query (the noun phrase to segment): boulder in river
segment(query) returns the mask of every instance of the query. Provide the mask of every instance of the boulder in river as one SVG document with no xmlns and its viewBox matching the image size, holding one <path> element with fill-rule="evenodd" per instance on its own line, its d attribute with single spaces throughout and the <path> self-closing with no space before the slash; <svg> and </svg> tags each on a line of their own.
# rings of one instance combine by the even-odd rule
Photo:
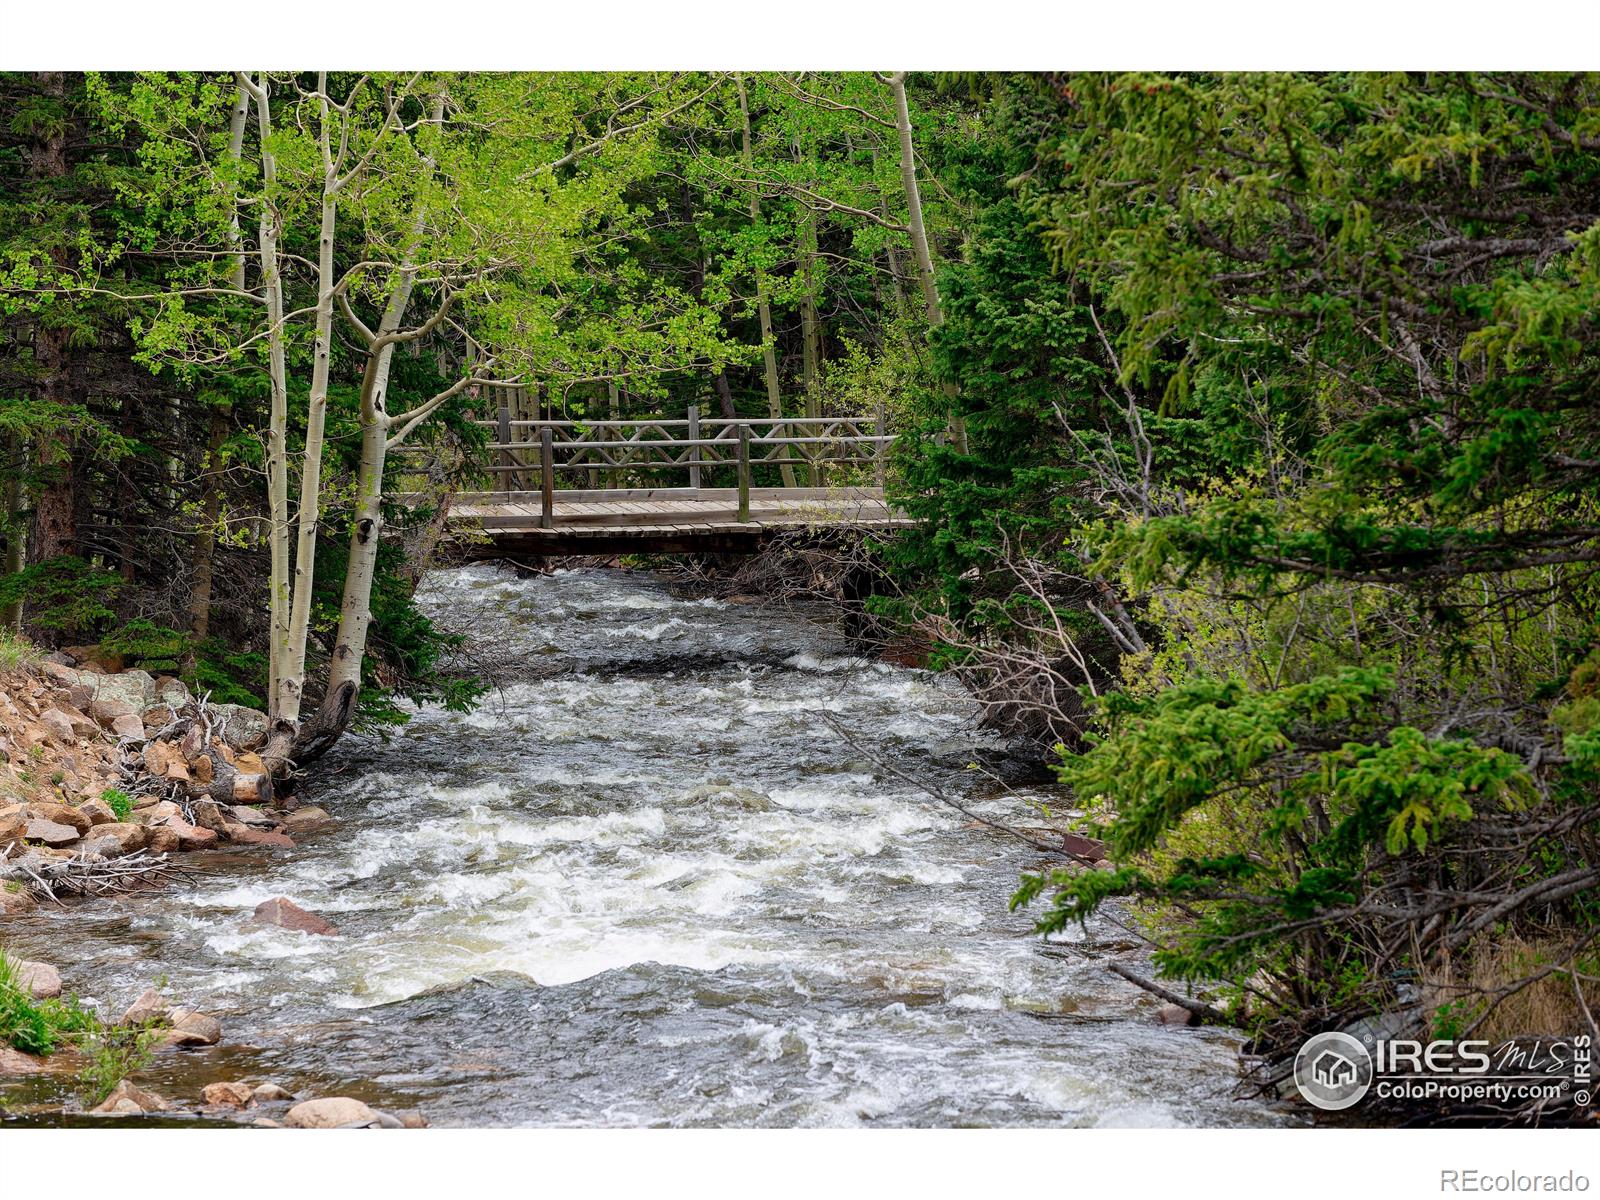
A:
<svg viewBox="0 0 1600 1200">
<path fill-rule="evenodd" d="M 1201 1024 L 1200 1018 L 1194 1013 L 1179 1005 L 1169 1003 L 1161 1006 L 1157 1014 L 1157 1019 L 1162 1025 L 1177 1026 L 1196 1026 Z"/>
<path fill-rule="evenodd" d="M 264 1103 L 290 1101 L 296 1100 L 294 1094 L 277 1084 L 269 1081 L 256 1086 L 252 1093 L 252 1099 L 257 1103 Z"/>
<path fill-rule="evenodd" d="M 220 1041 L 222 1034 L 221 1023 L 214 1017 L 194 1010 L 168 1009 L 168 1015 L 173 1025 L 163 1044 L 170 1046 L 205 1046 L 214 1045 Z"/>
<path fill-rule="evenodd" d="M 13 959 L 12 964 L 18 985 L 29 992 L 34 999 L 47 999 L 59 997 L 62 992 L 62 981 L 58 970 L 52 965 L 42 962 Z"/>
<path fill-rule="evenodd" d="M 0 881 L 0 917 L 5 917 L 30 913 L 37 909 L 38 903 L 31 894 L 13 880 Z"/>
<path fill-rule="evenodd" d="M 316 806 L 306 806 L 288 814 L 285 820 L 286 831 L 291 835 L 298 837 L 320 830 L 332 821 L 331 815 L 323 808 Z"/>
<path fill-rule="evenodd" d="M 287 1111 L 283 1124 L 290 1128 L 324 1129 L 367 1124 L 377 1120 L 378 1114 L 363 1102 L 347 1097 L 323 1097 L 302 1102 Z"/>
<path fill-rule="evenodd" d="M 169 1110 L 169 1103 L 162 1097 L 123 1079 L 102 1103 L 89 1111 L 96 1115 L 141 1115 L 153 1112 L 163 1112 Z"/>
<path fill-rule="evenodd" d="M 226 1108 L 243 1109 L 253 1104 L 253 1089 L 244 1083 L 219 1081 L 206 1085 L 202 1090 L 202 1098 L 207 1105 Z"/>
<path fill-rule="evenodd" d="M 295 931 L 324 936 L 338 936 L 338 928 L 323 918 L 302 908 L 286 898 L 280 896 L 263 902 L 256 907 L 252 918 L 255 922 L 274 925 Z"/>
<path fill-rule="evenodd" d="M 157 990 L 149 987 L 139 996 L 121 1018 L 120 1024 L 129 1026 L 146 1024 L 165 1017 L 168 1006 Z"/>
<path fill-rule="evenodd" d="M 293 849 L 296 844 L 292 838 L 282 833 L 259 829 L 237 823 L 231 823 L 225 826 L 225 831 L 236 844 L 285 849 Z"/>
</svg>

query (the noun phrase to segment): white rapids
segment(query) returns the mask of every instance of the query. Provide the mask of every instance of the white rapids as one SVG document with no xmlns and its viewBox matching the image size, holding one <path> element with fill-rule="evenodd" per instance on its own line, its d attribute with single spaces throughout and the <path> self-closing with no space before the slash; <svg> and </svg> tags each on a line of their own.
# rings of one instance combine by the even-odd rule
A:
<svg viewBox="0 0 1600 1200">
<path fill-rule="evenodd" d="M 580 570 L 527 579 L 476 566 L 430 575 L 422 599 L 440 622 L 519 657 L 528 671 L 468 715 L 424 710 L 387 743 L 355 738 L 315 781 L 315 800 L 337 814 L 341 827 L 287 854 L 219 857 L 196 886 L 86 906 L 29 922 L 19 951 L 42 950 L 111 1007 L 164 973 L 173 993 L 222 1016 L 239 1070 L 309 1091 L 330 1089 L 425 1112 L 438 1124 L 669 1125 L 1237 1125 L 1284 1121 L 1269 1107 L 1234 1100 L 1236 1042 L 1225 1034 L 1155 1025 L 1152 1002 L 1102 968 L 1126 936 L 1111 925 L 1047 943 L 1006 906 L 1021 871 L 1039 865 L 1026 848 L 967 822 L 881 768 L 887 760 L 997 815 L 1025 816 L 1028 794 L 1007 794 L 966 763 L 989 747 L 961 690 L 937 675 L 860 660 L 819 616 L 678 597 L 660 579 L 637 573 Z M 322 939 L 244 923 L 252 907 L 277 894 L 329 917 L 343 936 Z M 852 750 L 816 716 L 830 711 L 872 754 Z M 82 952 L 74 965 L 42 949 L 63 934 Z M 202 1070 L 187 1054 L 157 1068 L 176 1079 Z"/>
</svg>

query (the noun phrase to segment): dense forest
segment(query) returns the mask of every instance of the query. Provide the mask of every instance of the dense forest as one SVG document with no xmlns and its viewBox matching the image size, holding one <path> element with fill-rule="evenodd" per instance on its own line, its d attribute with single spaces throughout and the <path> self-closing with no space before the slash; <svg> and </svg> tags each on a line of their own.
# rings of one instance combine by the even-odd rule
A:
<svg viewBox="0 0 1600 1200">
<path fill-rule="evenodd" d="M 757 418 L 882 413 L 897 436 L 886 487 L 917 527 L 873 543 L 876 623 L 929 644 L 929 665 L 958 674 L 993 725 L 1060 773 L 1062 807 L 1108 847 L 1114 870 L 1066 865 L 1023 877 L 1014 901 L 1050 933 L 1115 904 L 1136 912 L 1166 984 L 1279 1057 L 1309 1032 L 1416 1007 L 1440 1036 L 1595 1031 L 1600 889 L 1600 75 L 1407 74 L 184 73 L 116 76 L 42 72 L 0 76 L 0 418 L 6 627 L 44 647 L 88 644 L 270 714 L 269 765 L 305 768 L 346 732 L 403 722 L 409 704 L 472 705 L 483 682 L 447 667 L 459 646 L 412 603 L 453 490 L 481 486 L 482 406 L 497 387 L 573 421 L 709 412 Z"/>
</svg>

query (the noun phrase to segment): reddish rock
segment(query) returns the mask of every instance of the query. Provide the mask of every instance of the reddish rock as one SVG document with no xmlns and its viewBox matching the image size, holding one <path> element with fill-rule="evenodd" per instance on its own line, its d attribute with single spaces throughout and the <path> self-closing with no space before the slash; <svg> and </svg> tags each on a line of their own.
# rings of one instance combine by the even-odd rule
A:
<svg viewBox="0 0 1600 1200">
<path fill-rule="evenodd" d="M 11 963 L 19 987 L 27 991 L 35 999 L 47 999 L 59 997 L 62 992 L 62 982 L 58 970 L 50 964 L 35 961 L 12 959 Z"/>
<path fill-rule="evenodd" d="M 137 715 L 133 707 L 125 702 L 110 698 L 92 699 L 87 706 L 87 715 L 103 727 L 110 728 L 117 719 L 124 716 Z"/>
<path fill-rule="evenodd" d="M 13 841 L 20 840 L 25 837 L 29 818 L 25 806 L 18 804 L 0 806 L 0 846 Z"/>
<path fill-rule="evenodd" d="M 316 831 L 331 823 L 331 815 L 325 810 L 317 806 L 306 806 L 288 815 L 285 821 L 287 832 L 293 836 L 302 836 Z"/>
<path fill-rule="evenodd" d="M 304 909 L 284 897 L 277 897 L 260 903 L 254 911 L 252 919 L 258 923 L 269 924 L 304 933 L 337 937 L 338 931 L 334 925 L 323 918 Z"/>
<path fill-rule="evenodd" d="M 79 805 L 77 811 L 89 821 L 91 827 L 106 824 L 116 823 L 118 819 L 115 813 L 107 803 L 98 799 L 90 799 Z"/>
<path fill-rule="evenodd" d="M 1198 1016 L 1178 1004 L 1165 1004 L 1158 1010 L 1157 1019 L 1162 1025 L 1177 1026 L 1196 1026 L 1201 1023 Z"/>
<path fill-rule="evenodd" d="M 29 805 L 29 812 L 32 817 L 72 827 L 80 836 L 88 832 L 92 823 L 91 818 L 79 808 L 65 804 L 46 802 Z"/>
<path fill-rule="evenodd" d="M 205 1086 L 202 1090 L 202 1098 L 207 1105 L 236 1109 L 243 1109 L 252 1105 L 253 1101 L 252 1089 L 248 1085 L 235 1082 L 216 1082 Z"/>
<path fill-rule="evenodd" d="M 142 1115 L 147 1113 L 168 1111 L 169 1106 L 166 1100 L 155 1093 L 144 1090 L 123 1079 L 102 1103 L 89 1111 L 97 1115 Z"/>
<path fill-rule="evenodd" d="M 1096 862 L 1105 859 L 1105 843 L 1101 840 L 1070 832 L 1063 832 L 1061 836 L 1064 850 L 1092 862 Z"/>
<path fill-rule="evenodd" d="M 190 852 L 211 849 L 217 845 L 219 840 L 218 834 L 211 830 L 197 827 L 177 819 L 168 820 L 167 827 L 178 835 L 180 851 Z"/>
<path fill-rule="evenodd" d="M 145 848 L 148 843 L 148 831 L 144 825 L 130 823 L 114 823 L 95 826 L 88 837 L 86 844 L 90 850 L 111 857 L 118 857 L 135 853 Z"/>
<path fill-rule="evenodd" d="M 150 853 L 156 855 L 165 855 L 175 853 L 181 849 L 181 838 L 176 830 L 165 825 L 160 825 L 149 828 L 147 848 Z"/>
<path fill-rule="evenodd" d="M 28 891 L 19 889 L 14 891 L 0 884 L 0 918 L 25 914 L 37 909 L 38 903 Z"/>
<path fill-rule="evenodd" d="M 285 834 L 252 828 L 238 824 L 232 824 L 226 827 L 227 832 L 235 843 L 243 845 L 290 849 L 295 847 L 295 841 Z"/>
<path fill-rule="evenodd" d="M 137 714 L 131 712 L 127 714 L 116 717 L 111 724 L 112 731 L 120 738 L 130 738 L 134 739 L 143 738 L 145 734 L 143 724 Z"/>
<path fill-rule="evenodd" d="M 0 1077 L 38 1074 L 47 1072 L 49 1068 L 46 1060 L 15 1050 L 0 1042 Z"/>
<path fill-rule="evenodd" d="M 63 713 L 53 708 L 41 714 L 39 721 L 49 732 L 54 739 L 64 744 L 73 745 L 78 741 L 70 719 Z"/>
<path fill-rule="evenodd" d="M 121 1018 L 120 1024 L 131 1026 L 146 1025 L 153 1021 L 165 1019 L 168 1008 L 167 1004 L 156 989 L 148 988 L 139 996 Z"/>
</svg>

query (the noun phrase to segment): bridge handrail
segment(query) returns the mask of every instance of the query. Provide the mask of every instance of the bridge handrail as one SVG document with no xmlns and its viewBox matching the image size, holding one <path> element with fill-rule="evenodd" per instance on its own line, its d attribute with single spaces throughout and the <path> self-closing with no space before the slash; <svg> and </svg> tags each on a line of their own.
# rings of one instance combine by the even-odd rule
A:
<svg viewBox="0 0 1600 1200">
<path fill-rule="evenodd" d="M 549 528 L 555 504 L 556 478 L 560 472 L 588 472 L 591 488 L 604 471 L 607 489 L 618 487 L 625 472 L 687 471 L 689 490 L 699 490 L 703 468 L 735 467 L 741 521 L 747 519 L 752 467 L 805 468 L 812 487 L 823 483 L 829 466 L 872 466 L 879 487 L 883 486 L 889 446 L 895 441 L 883 414 L 788 417 L 702 417 L 697 405 L 689 407 L 684 418 L 573 418 L 511 419 L 511 408 L 502 405 L 494 419 L 472 418 L 474 424 L 495 430 L 496 437 L 482 448 L 489 460 L 479 465 L 505 493 L 530 491 L 533 478 L 541 495 L 541 523 Z M 427 447 L 416 447 L 415 452 L 430 453 Z"/>
</svg>

